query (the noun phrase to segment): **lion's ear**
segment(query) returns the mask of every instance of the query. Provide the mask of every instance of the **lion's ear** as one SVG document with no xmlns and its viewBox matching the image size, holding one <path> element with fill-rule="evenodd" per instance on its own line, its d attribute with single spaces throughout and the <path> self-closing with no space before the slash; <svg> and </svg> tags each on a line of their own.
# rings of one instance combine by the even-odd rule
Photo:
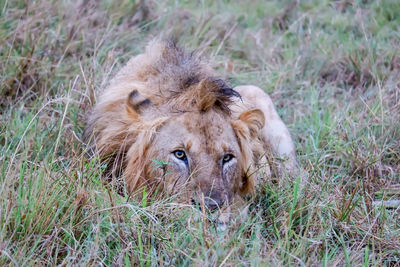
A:
<svg viewBox="0 0 400 267">
<path fill-rule="evenodd" d="M 142 96 L 137 90 L 133 90 L 128 96 L 126 103 L 126 109 L 129 115 L 134 116 L 132 117 L 136 118 L 147 108 L 151 105 L 151 101 L 148 99 Z"/>
<path fill-rule="evenodd" d="M 265 124 L 265 117 L 263 112 L 259 109 L 254 109 L 242 113 L 239 117 L 239 120 L 245 123 L 249 129 L 250 135 L 253 139 L 254 138 L 258 135 Z"/>
<path fill-rule="evenodd" d="M 264 114 L 261 110 L 257 109 L 253 109 L 242 113 L 237 120 L 232 121 L 231 124 L 237 136 L 241 152 L 240 168 L 242 172 L 242 183 L 240 187 L 241 192 L 245 194 L 250 192 L 254 193 L 255 180 L 252 174 L 254 166 L 253 158 L 254 154 L 254 139 L 257 137 L 264 126 L 265 122 L 265 118 Z"/>
</svg>

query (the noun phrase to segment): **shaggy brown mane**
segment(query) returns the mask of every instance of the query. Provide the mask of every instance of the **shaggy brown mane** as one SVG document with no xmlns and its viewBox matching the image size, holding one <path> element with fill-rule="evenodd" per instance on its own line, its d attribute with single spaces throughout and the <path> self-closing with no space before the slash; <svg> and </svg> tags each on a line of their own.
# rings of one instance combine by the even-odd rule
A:
<svg viewBox="0 0 400 267">
<path fill-rule="evenodd" d="M 215 77 L 203 60 L 196 52 L 187 53 L 176 45 L 176 43 L 170 40 L 166 40 L 149 46 L 146 53 L 154 53 L 154 48 L 158 50 L 158 57 L 149 62 L 148 71 L 144 76 L 148 84 L 158 84 L 158 100 L 156 101 L 159 105 L 166 104 L 173 108 L 179 107 L 179 112 L 192 111 L 195 106 L 202 112 L 207 111 L 210 107 L 228 114 L 230 113 L 229 105 L 234 101 L 234 97 L 240 97 L 240 95 L 230 87 L 221 78 Z"/>
</svg>

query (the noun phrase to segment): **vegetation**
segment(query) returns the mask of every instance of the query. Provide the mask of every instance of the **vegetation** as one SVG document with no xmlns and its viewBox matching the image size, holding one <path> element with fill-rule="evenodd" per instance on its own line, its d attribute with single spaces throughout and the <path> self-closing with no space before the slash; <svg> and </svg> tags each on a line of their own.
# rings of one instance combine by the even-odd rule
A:
<svg viewBox="0 0 400 267">
<path fill-rule="evenodd" d="M 204 0 L 200 1 L 70 0 L 0 0 L 0 265 L 138 265 L 142 266 L 159 265 L 234 266 L 285 265 L 360 266 L 375 265 L 398 266 L 400 259 L 400 64 L 400 2 L 396 0 L 284 1 L 254 1 Z M 81 139 L 86 114 L 94 104 L 96 91 L 104 87 L 116 71 L 132 56 L 140 53 L 151 38 L 160 34 L 179 36 L 179 43 L 188 49 L 196 49 L 210 58 L 219 72 L 229 78 L 231 85 L 252 84 L 262 87 L 271 95 L 283 119 L 288 125 L 295 140 L 302 168 L 309 174 L 309 184 L 301 191 L 294 180 L 281 186 L 273 183 L 265 184 L 250 202 L 248 218 L 236 221 L 226 230 L 219 230 L 195 208 L 174 203 L 173 198 L 160 201 L 130 199 L 102 181 L 101 170 L 105 168 L 97 159 L 87 159 Z"/>
</svg>

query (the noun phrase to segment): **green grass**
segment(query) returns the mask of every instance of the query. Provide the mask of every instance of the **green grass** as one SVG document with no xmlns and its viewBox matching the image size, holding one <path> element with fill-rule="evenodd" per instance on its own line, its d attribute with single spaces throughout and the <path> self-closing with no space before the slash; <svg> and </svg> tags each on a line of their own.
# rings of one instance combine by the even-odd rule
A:
<svg viewBox="0 0 400 267">
<path fill-rule="evenodd" d="M 295 6 L 289 1 L 145 1 L 74 1 L 66 0 L 10 1 L 2 0 L 0 7 L 0 265 L 116 265 L 120 266 L 185 265 L 219 266 L 302 265 L 343 266 L 394 265 L 400 263 L 400 207 L 387 204 L 389 200 L 400 200 L 400 4 L 397 0 L 369 1 L 301 1 Z M 116 71 L 132 56 L 142 52 L 149 39 L 160 34 L 180 36 L 180 45 L 207 54 L 220 73 L 228 78 L 232 85 L 253 84 L 263 88 L 271 95 L 280 114 L 289 127 L 296 143 L 300 161 L 309 178 L 309 184 L 300 191 L 296 180 L 282 185 L 272 183 L 264 184 L 251 202 L 249 218 L 232 223 L 226 231 L 220 231 L 193 207 L 175 204 L 173 199 L 138 201 L 116 193 L 112 187 L 102 184 L 101 173 L 103 167 L 98 160 L 86 158 L 81 140 L 86 113 L 94 104 L 96 90 L 104 87 Z"/>
</svg>

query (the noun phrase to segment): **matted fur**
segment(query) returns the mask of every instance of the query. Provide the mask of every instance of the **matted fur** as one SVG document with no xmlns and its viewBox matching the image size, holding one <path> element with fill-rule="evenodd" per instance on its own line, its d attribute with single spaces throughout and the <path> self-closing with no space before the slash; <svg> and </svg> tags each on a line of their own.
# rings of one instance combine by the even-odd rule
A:
<svg viewBox="0 0 400 267">
<path fill-rule="evenodd" d="M 193 200 L 194 195 L 201 193 L 210 196 L 211 201 L 230 202 L 237 197 L 243 196 L 254 191 L 256 180 L 255 170 L 262 168 L 264 176 L 269 174 L 269 167 L 266 160 L 261 163 L 261 159 L 271 147 L 274 151 L 274 146 L 263 132 L 265 125 L 265 118 L 272 115 L 265 114 L 268 104 L 260 107 L 249 96 L 242 100 L 238 92 L 230 87 L 205 63 L 194 53 L 185 53 L 172 42 L 156 40 L 150 43 L 144 53 L 133 58 L 118 73 L 101 95 L 88 120 L 84 138 L 91 144 L 91 149 L 99 154 L 101 158 L 109 160 L 110 170 L 120 170 L 127 184 L 129 193 L 145 187 L 151 192 L 153 188 L 160 188 L 169 192 L 185 191 L 186 201 Z M 172 143 L 176 143 L 179 151 L 185 151 L 189 157 L 182 163 L 174 157 L 176 149 L 165 150 Z M 294 147 L 289 134 L 284 140 L 291 147 L 289 153 L 284 152 L 295 161 Z M 231 156 L 230 161 L 226 162 L 222 159 Z"/>
</svg>

